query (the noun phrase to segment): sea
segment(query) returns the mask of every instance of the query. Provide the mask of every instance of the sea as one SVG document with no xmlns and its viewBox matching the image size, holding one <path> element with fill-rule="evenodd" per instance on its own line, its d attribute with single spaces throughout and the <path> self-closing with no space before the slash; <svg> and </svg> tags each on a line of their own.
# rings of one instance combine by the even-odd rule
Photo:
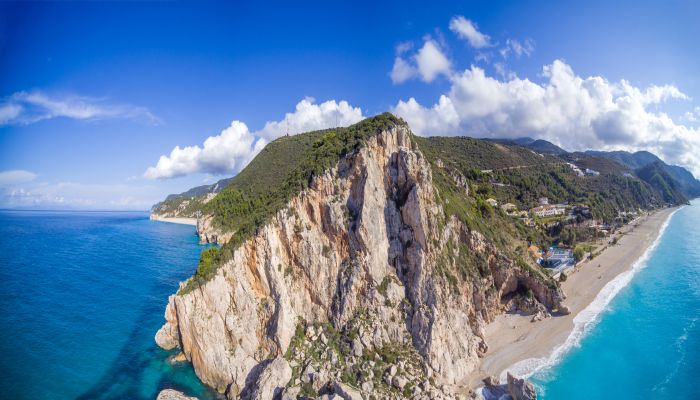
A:
<svg viewBox="0 0 700 400">
<path fill-rule="evenodd" d="M 174 388 L 203 399 L 212 399 L 215 395 L 201 384 L 189 363 L 171 363 L 168 358 L 175 354 L 156 347 L 153 337 L 164 321 L 164 311 L 168 297 L 178 289 L 178 283 L 194 273 L 201 249 L 193 226 L 150 221 L 146 212 L 114 212 L 0 211 L 0 399 L 154 399 L 162 388 Z"/>
<path fill-rule="evenodd" d="M 661 229 L 659 238 L 634 265 L 632 270 L 619 276 L 608 284 L 590 306 L 575 318 L 576 328 L 565 344 L 558 348 L 549 359 L 540 360 L 530 378 L 536 386 L 539 399 L 668 399 L 681 400 L 700 399 L 700 281 L 700 201 L 694 200 L 691 204 L 676 211 Z"/>
<path fill-rule="evenodd" d="M 178 283 L 193 274 L 201 249 L 192 226 L 150 221 L 146 213 L 17 211 L 0 211 L 0 399 L 153 399 L 162 388 L 174 388 L 203 399 L 213 399 L 216 395 L 199 382 L 189 364 L 168 361 L 175 354 L 156 347 L 153 336 L 162 324 L 167 297 L 178 289 Z M 577 321 L 576 333 L 550 359 L 541 360 L 530 377 L 542 399 L 700 399 L 700 202 L 696 201 L 682 208 L 669 219 L 656 243 L 636 264 L 633 271 L 613 281 Z"/>
</svg>

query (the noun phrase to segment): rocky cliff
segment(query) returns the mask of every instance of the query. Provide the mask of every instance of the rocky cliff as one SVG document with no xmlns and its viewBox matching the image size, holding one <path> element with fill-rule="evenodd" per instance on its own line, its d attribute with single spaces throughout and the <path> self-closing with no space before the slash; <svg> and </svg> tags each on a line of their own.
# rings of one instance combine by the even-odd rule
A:
<svg viewBox="0 0 700 400">
<path fill-rule="evenodd" d="M 202 381 L 231 398 L 270 398 L 274 393 L 286 399 L 342 391 L 378 398 L 413 396 L 450 397 L 451 388 L 459 387 L 487 347 L 482 327 L 507 308 L 524 307 L 543 310 L 557 308 L 562 296 L 558 286 L 534 273 L 531 267 L 514 261 L 485 236 L 453 215 L 447 215 L 433 179 L 432 167 L 415 145 L 407 125 L 398 124 L 367 139 L 364 146 L 339 160 L 335 167 L 314 178 L 307 189 L 291 199 L 288 204 L 235 250 L 231 259 L 222 265 L 210 280 L 189 291 L 170 296 L 163 325 L 155 339 L 165 350 L 180 347 Z M 197 227 L 204 241 L 228 241 L 232 234 L 216 231 L 206 215 Z"/>
</svg>

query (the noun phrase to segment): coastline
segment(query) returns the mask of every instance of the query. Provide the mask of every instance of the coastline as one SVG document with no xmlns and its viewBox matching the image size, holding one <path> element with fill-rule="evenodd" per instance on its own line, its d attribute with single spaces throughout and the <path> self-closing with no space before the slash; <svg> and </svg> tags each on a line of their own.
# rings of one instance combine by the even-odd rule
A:
<svg viewBox="0 0 700 400">
<path fill-rule="evenodd" d="M 495 375 L 504 384 L 507 371 L 526 378 L 538 370 L 556 364 L 565 353 L 580 340 L 599 314 L 622 288 L 629 283 L 637 270 L 644 266 L 649 255 L 656 246 L 672 215 L 679 207 L 660 210 L 622 228 L 617 245 L 608 247 L 593 259 L 580 264 L 562 285 L 566 297 L 564 303 L 572 313 L 568 315 L 554 316 L 538 322 L 530 322 L 532 317 L 515 314 L 501 314 L 485 328 L 485 335 L 489 349 L 469 377 L 470 387 L 480 387 L 482 378 Z"/>
<path fill-rule="evenodd" d="M 197 226 L 197 218 L 170 217 L 164 217 L 152 214 L 150 214 L 150 220 L 171 223 L 188 225 Z"/>
</svg>

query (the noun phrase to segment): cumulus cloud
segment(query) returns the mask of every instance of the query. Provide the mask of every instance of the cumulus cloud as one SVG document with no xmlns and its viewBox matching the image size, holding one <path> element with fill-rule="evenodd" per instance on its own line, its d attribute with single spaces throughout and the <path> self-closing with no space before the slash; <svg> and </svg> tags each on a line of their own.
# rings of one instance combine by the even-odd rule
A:
<svg viewBox="0 0 700 400">
<path fill-rule="evenodd" d="M 0 186 L 5 186 L 14 184 L 30 182 L 37 178 L 37 174 L 29 171 L 23 170 L 9 170 L 5 171 L 0 171 Z"/>
<path fill-rule="evenodd" d="M 490 40 L 491 40 L 489 36 L 480 32 L 476 24 L 463 16 L 455 16 L 450 20 L 449 27 L 457 36 L 467 41 L 471 47 L 478 49 L 491 46 Z"/>
<path fill-rule="evenodd" d="M 271 140 L 286 134 L 288 129 L 290 135 L 321 129 L 351 125 L 363 119 L 362 110 L 358 107 L 353 107 L 346 101 L 337 102 L 334 100 L 327 101 L 320 104 L 315 104 L 314 98 L 305 98 L 296 105 L 294 112 L 286 113 L 284 118 L 280 121 L 275 121 L 267 122 L 263 128 L 254 134 L 268 140 Z"/>
<path fill-rule="evenodd" d="M 113 119 L 117 118 L 134 120 L 152 124 L 158 124 L 162 122 L 146 108 L 123 104 L 112 104 L 100 99 L 74 95 L 66 96 L 52 96 L 40 91 L 21 91 L 8 96 L 0 101 L 0 126 L 11 125 L 25 125 L 34 123 L 44 120 L 62 117 L 79 120 L 90 120 Z"/>
<path fill-rule="evenodd" d="M 268 121 L 260 131 L 251 132 L 245 123 L 238 121 L 233 121 L 230 126 L 217 135 L 208 137 L 201 146 L 197 145 L 182 148 L 177 146 L 167 155 L 162 155 L 155 166 L 149 167 L 143 175 L 149 179 L 166 179 L 195 173 L 222 174 L 239 172 L 268 142 L 288 133 L 292 135 L 309 131 L 353 124 L 363 118 L 361 109 L 351 106 L 348 102 L 331 100 L 317 105 L 312 98 L 306 98 L 298 103 L 294 112 L 287 113 L 281 121 Z"/>
<path fill-rule="evenodd" d="M 392 70 L 390 74 L 393 83 L 397 84 L 402 83 L 411 78 L 418 77 L 427 82 L 432 82 L 437 76 L 442 75 L 449 76 L 451 69 L 451 63 L 437 42 L 428 37 L 426 38 L 422 47 L 413 55 L 407 59 L 402 55 L 406 51 L 397 51 Z"/>
<path fill-rule="evenodd" d="M 176 146 L 169 155 L 161 155 L 156 165 L 147 169 L 143 176 L 149 179 L 163 179 L 181 176 L 196 172 L 204 172 L 218 174 L 239 170 L 263 148 L 266 143 L 265 139 L 259 139 L 252 135 L 245 123 L 238 121 L 233 121 L 229 127 L 225 129 L 218 135 L 208 137 L 201 147 L 198 145 L 182 147 Z"/>
<path fill-rule="evenodd" d="M 487 75 L 483 69 L 473 66 L 452 78 L 450 90 L 441 96 L 436 104 L 429 106 L 420 105 L 413 97 L 397 103 L 393 111 L 406 120 L 417 133 L 423 135 L 464 135 L 486 137 L 514 137 L 531 136 L 545 139 L 570 150 L 601 149 L 651 150 L 669 162 L 688 166 L 696 175 L 700 175 L 700 154 L 696 153 L 700 145 L 700 130 L 679 124 L 655 106 L 670 100 L 689 100 L 688 96 L 674 86 L 668 85 L 638 88 L 626 81 L 612 82 L 600 76 L 579 77 L 565 61 L 557 60 L 543 68 L 541 83 L 515 77 L 501 80 Z"/>
<path fill-rule="evenodd" d="M 437 43 L 431 40 L 426 40 L 424 45 L 415 56 L 416 63 L 421 77 L 424 81 L 429 82 L 433 81 L 440 74 L 448 75 L 450 71 L 450 63 L 437 44 Z"/>
</svg>

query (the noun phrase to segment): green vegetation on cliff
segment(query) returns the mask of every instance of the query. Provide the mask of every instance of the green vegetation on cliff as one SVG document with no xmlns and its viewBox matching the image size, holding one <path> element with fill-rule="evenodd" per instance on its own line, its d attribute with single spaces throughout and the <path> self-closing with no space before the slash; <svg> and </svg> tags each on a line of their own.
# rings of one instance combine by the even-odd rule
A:
<svg viewBox="0 0 700 400">
<path fill-rule="evenodd" d="M 186 292 L 209 279 L 220 265 L 231 258 L 235 249 L 252 235 L 289 202 L 291 198 L 307 188 L 313 179 L 336 165 L 339 159 L 361 148 L 367 139 L 398 124 L 405 123 L 390 113 L 384 113 L 345 128 L 329 129 L 280 138 L 271 143 L 243 170 L 232 180 L 228 187 L 202 207 L 204 213 L 213 214 L 215 226 L 225 231 L 234 232 L 232 239 L 206 259 L 212 262 L 201 263 L 194 277 L 183 290 Z"/>
<path fill-rule="evenodd" d="M 537 205 L 537 198 L 548 197 L 550 202 L 557 203 L 585 204 L 590 206 L 594 217 L 607 221 L 613 221 L 617 216 L 619 211 L 644 209 L 661 205 L 667 202 L 647 183 L 632 176 L 623 175 L 628 169 L 610 160 L 587 156 L 586 165 L 605 166 L 599 176 L 578 176 L 565 160 L 556 156 L 538 154 L 524 147 L 465 137 L 432 137 L 416 139 L 425 155 L 435 163 L 439 159 L 446 168 L 457 172 L 469 179 L 476 196 L 484 199 L 490 197 L 496 198 L 501 203 L 514 203 L 521 209 L 527 210 Z"/>
<path fill-rule="evenodd" d="M 529 259 L 525 250 L 530 242 L 546 248 L 554 238 L 545 231 L 528 226 L 522 221 L 507 215 L 498 207 L 492 207 L 486 200 L 493 197 L 499 204 L 512 203 L 522 210 L 533 208 L 540 197 L 548 197 L 551 203 L 583 204 L 589 206 L 593 218 L 608 222 L 614 221 L 621 211 L 655 208 L 667 204 L 677 204 L 686 200 L 666 168 L 655 163 L 634 171 L 612 159 L 584 153 L 563 153 L 561 149 L 542 154 L 530 148 L 506 141 L 472 139 L 468 137 L 414 137 L 413 141 L 432 166 L 434 184 L 447 218 L 455 215 L 470 229 L 481 233 L 512 259 Z M 403 121 L 388 112 L 344 128 L 329 129 L 282 137 L 268 144 L 237 176 L 208 187 L 197 188 L 178 196 L 171 196 L 164 202 L 169 210 L 180 210 L 190 215 L 212 215 L 215 228 L 233 234 L 232 239 L 219 249 L 208 249 L 202 256 L 197 272 L 184 289 L 188 291 L 212 277 L 218 267 L 231 258 L 235 249 L 267 222 L 296 195 L 306 189 L 315 177 L 335 166 L 340 159 L 362 147 L 368 138 Z M 449 281 L 457 276 L 478 275 L 483 268 L 476 264 L 471 268 L 460 271 L 444 271 Z M 601 172 L 593 176 L 578 176 L 571 164 Z M 208 202 L 204 200 L 207 193 L 219 193 Z M 570 246 L 576 242 L 567 236 Z M 478 264 L 480 260 L 468 260 Z M 222 189 L 221 184 L 229 185 Z"/>
</svg>

